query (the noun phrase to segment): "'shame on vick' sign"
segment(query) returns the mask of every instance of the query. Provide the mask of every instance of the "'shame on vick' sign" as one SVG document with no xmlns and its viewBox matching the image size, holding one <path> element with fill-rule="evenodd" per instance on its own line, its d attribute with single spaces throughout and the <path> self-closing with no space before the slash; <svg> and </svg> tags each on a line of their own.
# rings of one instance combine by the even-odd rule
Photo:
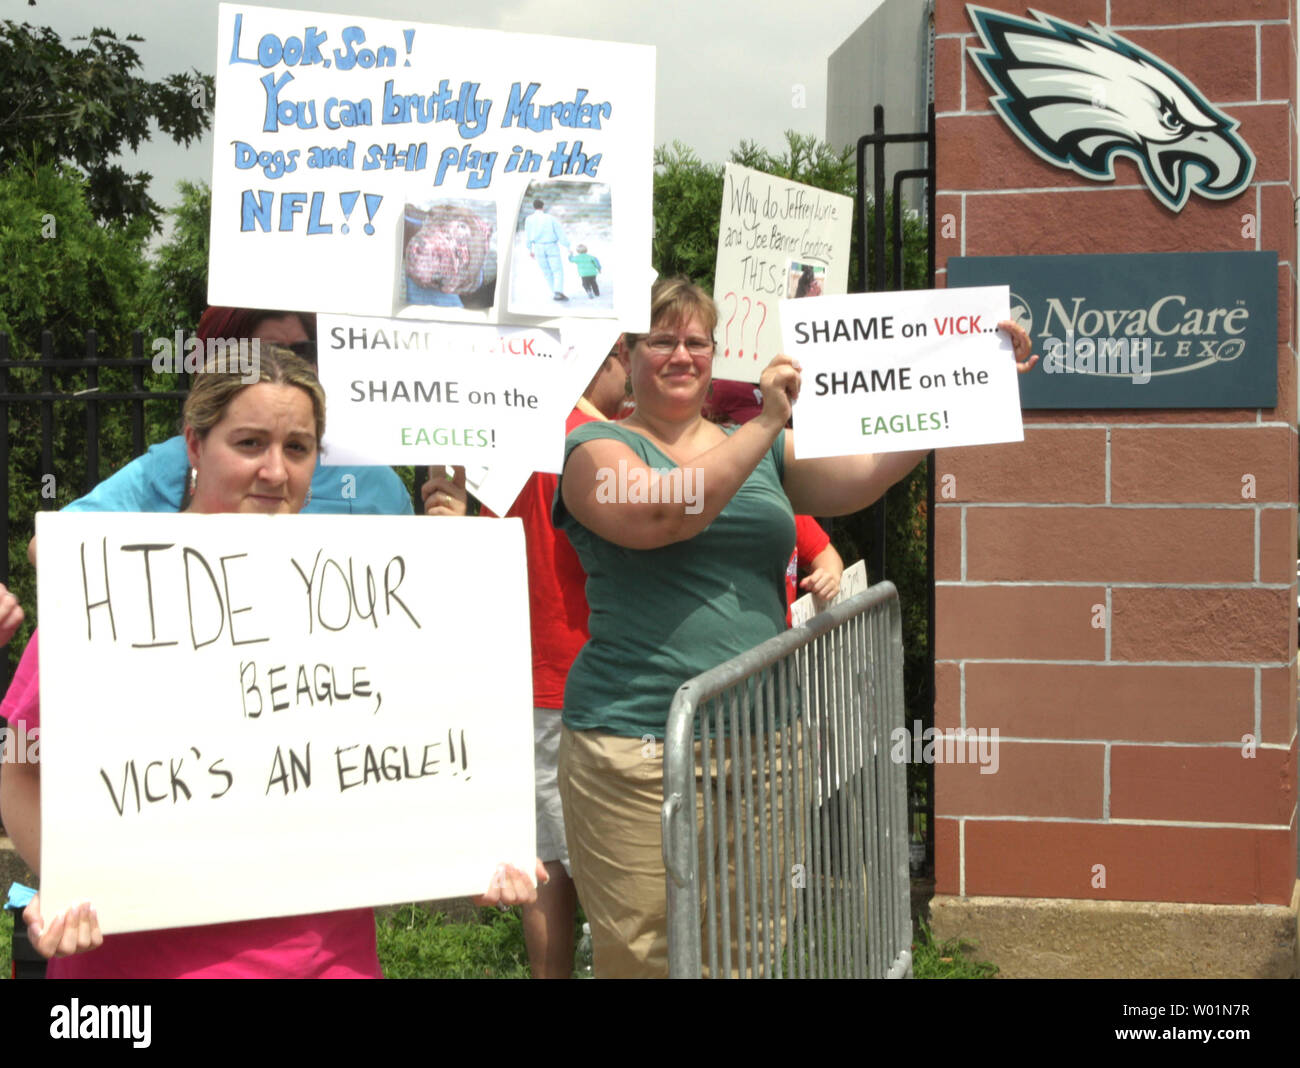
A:
<svg viewBox="0 0 1300 1068">
<path fill-rule="evenodd" d="M 42 904 L 49 916 L 78 901 L 92 901 L 106 933 L 296 914 L 483 892 L 502 861 L 533 871 L 531 673 L 522 528 L 517 521 L 412 522 L 401 517 L 80 514 L 40 514 Z M 467 559 L 491 559 L 491 570 L 465 568 Z"/>
<path fill-rule="evenodd" d="M 878 453 L 1023 440 L 1015 361 L 1010 359 L 1011 342 L 996 325 L 1009 317 L 1009 289 L 1005 286 L 834 296 L 782 302 L 781 311 L 786 350 L 803 365 L 803 385 L 795 408 L 796 450 L 800 458 Z"/>
</svg>

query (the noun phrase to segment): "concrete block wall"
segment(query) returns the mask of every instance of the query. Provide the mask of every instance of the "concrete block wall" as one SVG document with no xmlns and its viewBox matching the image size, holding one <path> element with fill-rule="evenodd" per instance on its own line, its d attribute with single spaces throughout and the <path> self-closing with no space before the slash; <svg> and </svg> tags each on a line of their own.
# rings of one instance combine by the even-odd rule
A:
<svg viewBox="0 0 1300 1068">
<path fill-rule="evenodd" d="M 1252 187 L 1232 201 L 1209 201 L 1194 194 L 1180 214 L 1169 211 L 1148 192 L 1131 160 L 1119 160 L 1114 183 L 1095 183 L 1041 161 L 1020 144 L 987 102 L 991 91 L 967 53 L 979 43 L 963 2 L 939 0 L 936 6 L 937 243 L 940 286 L 949 256 L 1276 249 L 1279 260 L 1278 405 L 1275 409 L 1027 412 L 1024 444 L 940 451 L 936 475 L 936 727 L 999 728 L 998 771 L 983 775 L 974 763 L 936 766 L 936 892 L 950 895 L 1287 905 L 1296 882 L 1297 478 L 1295 0 L 1051 0 L 1034 8 L 1081 25 L 1096 21 L 1172 64 L 1232 118 L 1258 159 Z M 987 5 L 1025 17 L 1026 7 Z"/>
</svg>

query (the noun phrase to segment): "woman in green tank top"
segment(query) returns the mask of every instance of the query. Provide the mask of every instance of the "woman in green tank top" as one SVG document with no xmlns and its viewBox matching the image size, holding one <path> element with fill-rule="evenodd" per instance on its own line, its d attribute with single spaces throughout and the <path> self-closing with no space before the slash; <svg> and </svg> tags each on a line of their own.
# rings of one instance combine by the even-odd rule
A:
<svg viewBox="0 0 1300 1068">
<path fill-rule="evenodd" d="M 659 829 L 662 782 L 662 738 L 672 694 L 687 680 L 785 629 L 784 571 L 794 544 L 794 514 L 840 515 L 868 507 L 925 455 L 918 452 L 795 460 L 792 432 L 785 429 L 800 388 L 800 367 L 787 356 L 777 356 L 761 375 L 762 413 L 729 434 L 701 414 L 710 385 L 717 311 L 711 296 L 685 279 L 660 279 L 652 289 L 650 333 L 624 335 L 618 348 L 637 406 L 623 423 L 586 424 L 570 434 L 553 519 L 569 537 L 587 573 L 591 638 L 570 670 L 566 690 L 559 777 L 573 874 L 592 932 L 595 973 L 602 976 L 661 976 L 667 974 L 665 883 Z M 1029 338 L 1019 327 L 1004 322 L 1020 369 L 1032 367 Z"/>
</svg>

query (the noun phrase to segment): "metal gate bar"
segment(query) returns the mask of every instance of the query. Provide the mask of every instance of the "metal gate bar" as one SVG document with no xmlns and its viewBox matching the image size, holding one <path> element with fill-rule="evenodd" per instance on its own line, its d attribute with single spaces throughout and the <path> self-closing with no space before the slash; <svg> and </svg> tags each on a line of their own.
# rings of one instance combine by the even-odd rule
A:
<svg viewBox="0 0 1300 1068">
<path fill-rule="evenodd" d="M 901 622 L 897 591 L 891 583 L 882 583 L 681 686 L 673 702 L 666 731 L 663 841 L 667 878 L 670 974 L 674 977 L 730 977 L 911 977 L 911 935 L 905 763 L 890 760 L 892 731 L 904 727 Z"/>
</svg>

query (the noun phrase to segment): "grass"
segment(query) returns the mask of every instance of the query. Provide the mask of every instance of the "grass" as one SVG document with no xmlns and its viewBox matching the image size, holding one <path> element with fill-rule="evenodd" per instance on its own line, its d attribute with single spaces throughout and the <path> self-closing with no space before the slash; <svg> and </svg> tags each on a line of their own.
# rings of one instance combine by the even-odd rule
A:
<svg viewBox="0 0 1300 1068">
<path fill-rule="evenodd" d="M 477 923 L 451 923 L 444 912 L 430 912 L 425 906 L 412 904 L 402 906 L 377 918 L 377 938 L 380 961 L 386 978 L 528 978 L 529 970 L 519 910 L 504 912 L 489 908 L 479 909 Z"/>
<path fill-rule="evenodd" d="M 936 943 L 928 925 L 923 921 L 917 921 L 915 925 L 916 935 L 913 945 L 913 974 L 916 979 L 982 979 L 993 978 L 999 970 L 995 964 L 973 960 L 969 953 L 974 947 L 961 939 L 950 939 L 942 943 Z"/>
<path fill-rule="evenodd" d="M 452 922 L 444 912 L 432 912 L 422 905 L 405 905 L 377 916 L 378 951 L 386 978 L 527 978 L 529 974 L 521 920 L 517 910 L 503 913 L 493 909 L 479 909 L 477 922 Z M 969 944 L 956 938 L 937 944 L 927 924 L 918 921 L 914 944 L 914 974 L 917 979 L 981 979 L 995 976 L 997 965 L 971 959 Z M 0 912 L 0 977 L 9 977 L 12 921 L 8 912 Z"/>
</svg>

